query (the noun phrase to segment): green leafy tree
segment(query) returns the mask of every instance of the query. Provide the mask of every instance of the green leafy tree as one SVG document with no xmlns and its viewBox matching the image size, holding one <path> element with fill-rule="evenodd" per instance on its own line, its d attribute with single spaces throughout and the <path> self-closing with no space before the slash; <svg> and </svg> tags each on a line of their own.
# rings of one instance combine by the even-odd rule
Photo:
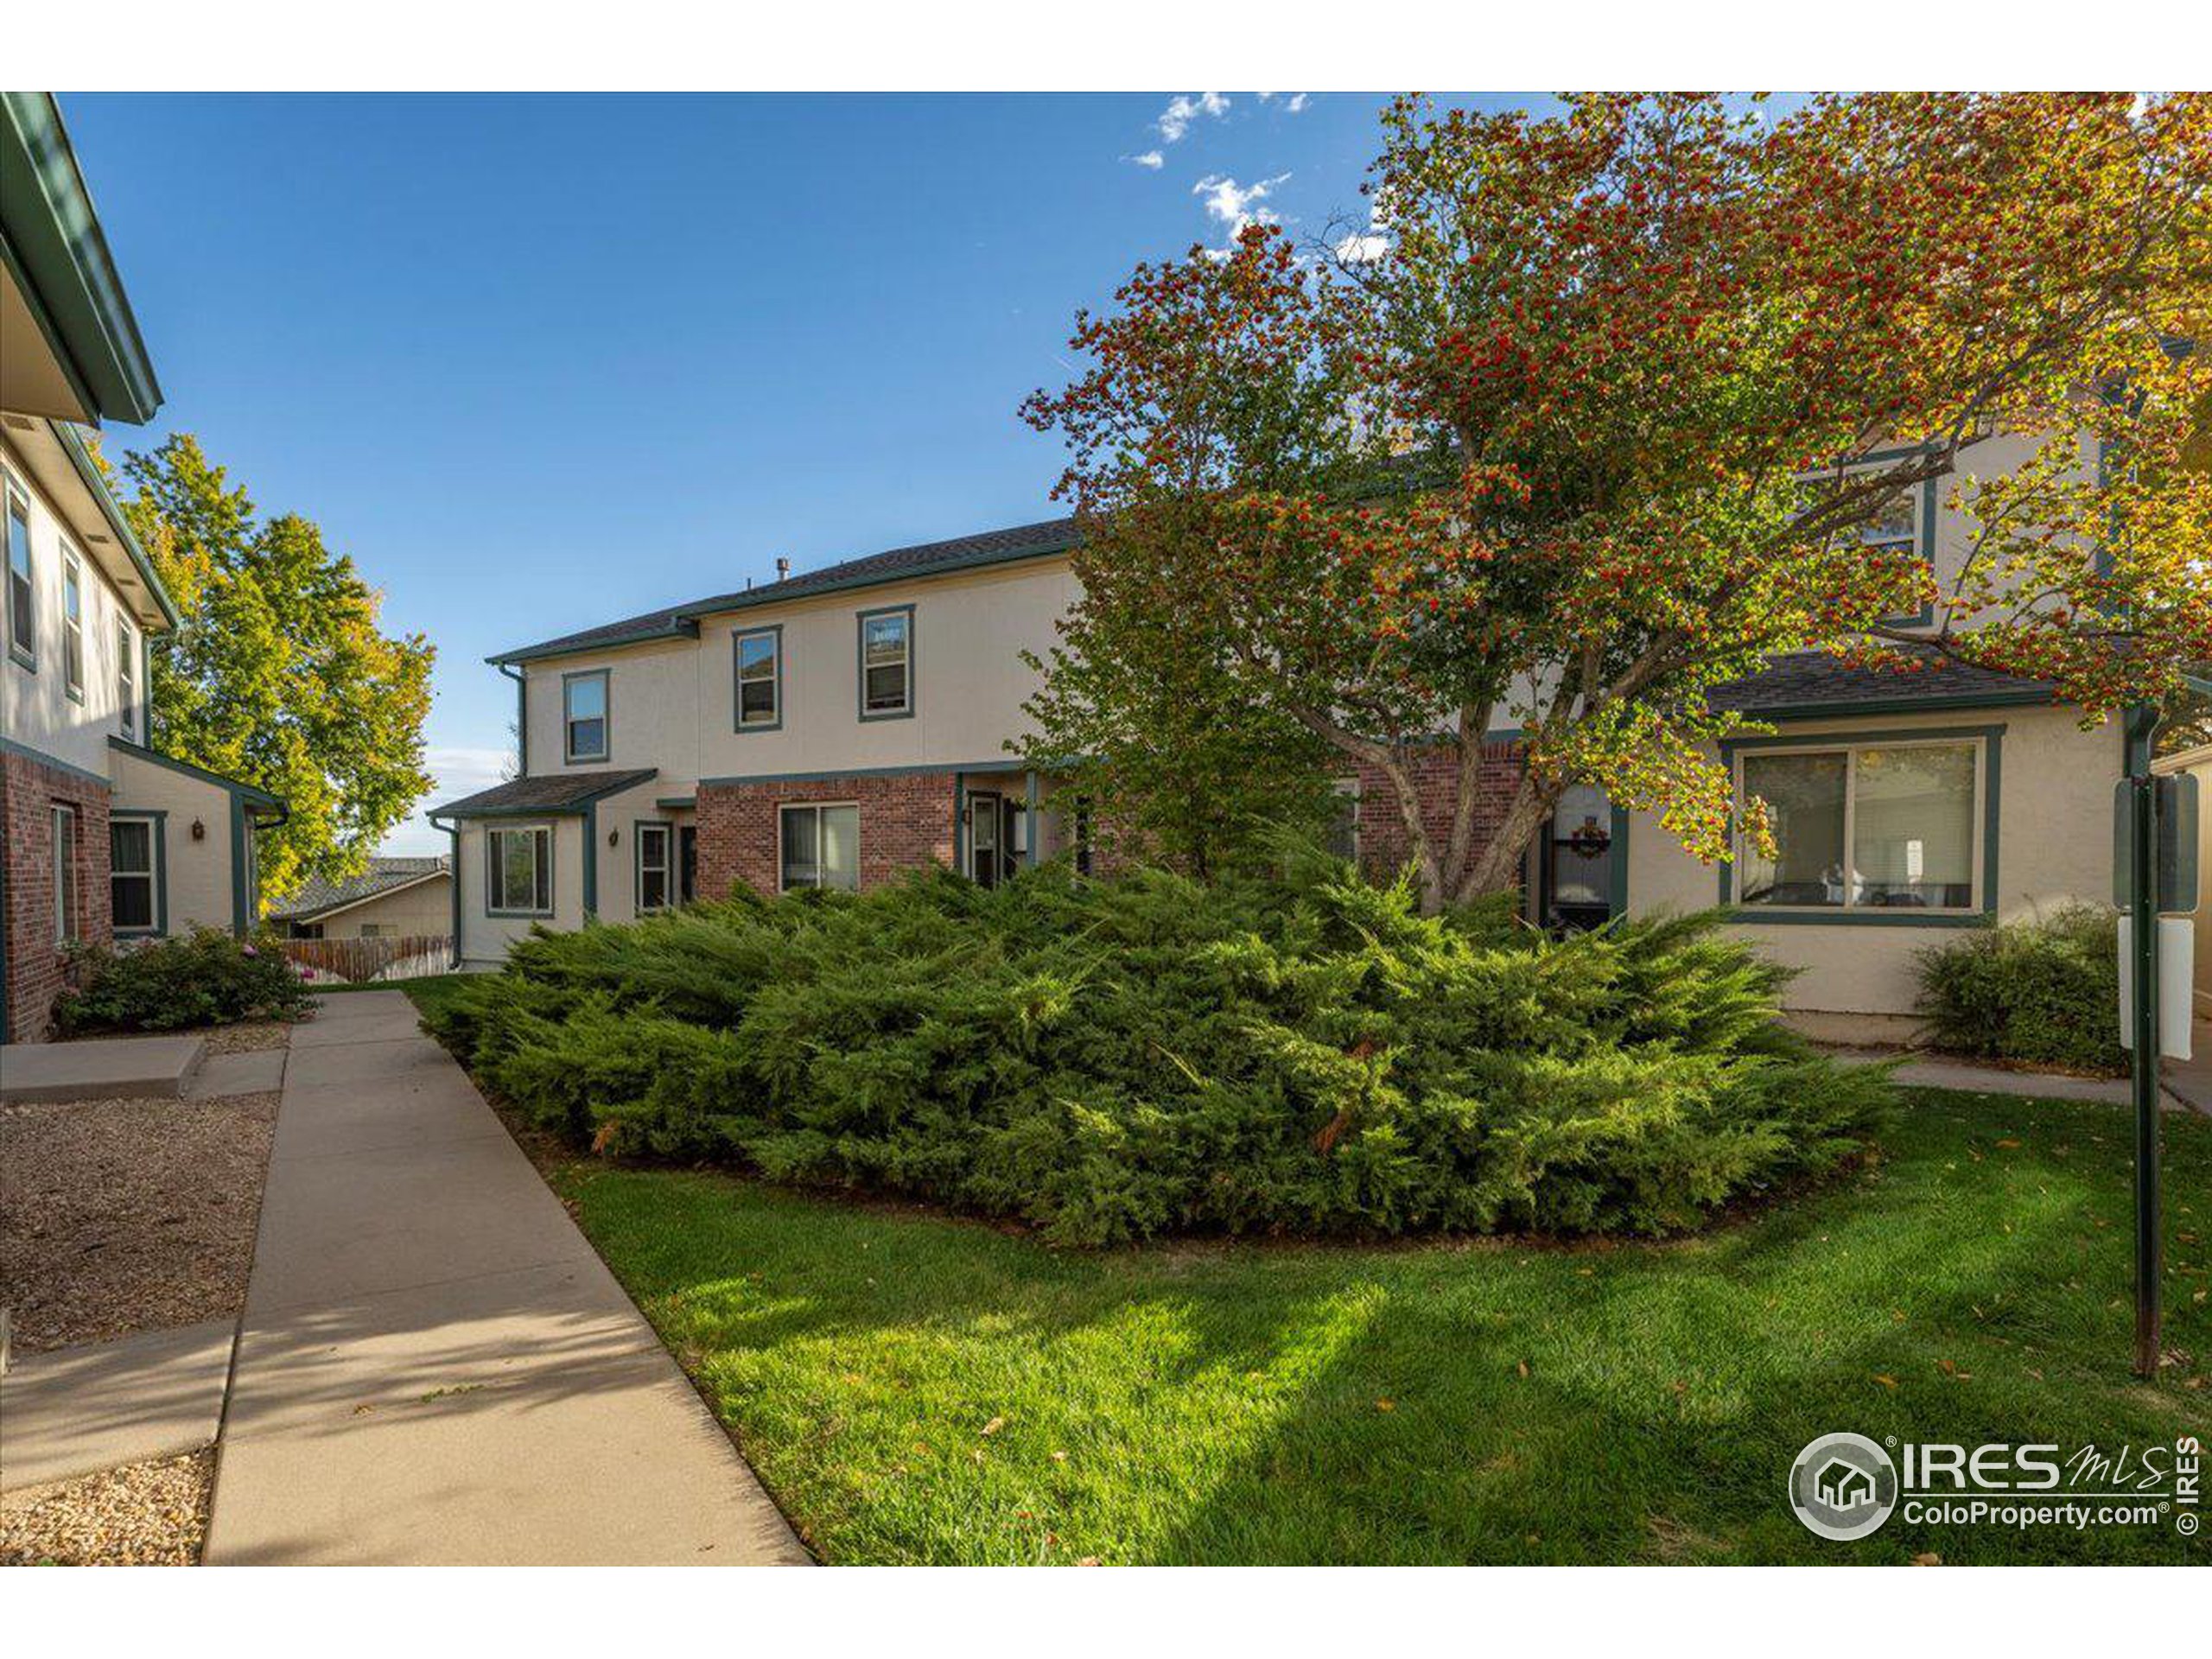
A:
<svg viewBox="0 0 2212 1659">
<path fill-rule="evenodd" d="M 1693 95 L 1576 97 L 1560 117 L 1470 113 L 1402 99 L 1386 113 L 1366 222 L 1306 257 L 1271 224 L 1248 226 L 1232 247 L 1138 268 L 1103 315 L 1077 316 L 1076 376 L 1025 406 L 1071 453 L 1060 488 L 1086 526 L 1072 642 L 1141 653 L 1204 632 L 1249 718 L 1297 723 L 1341 757 L 1381 773 L 1432 906 L 1510 888 L 1561 789 L 1584 779 L 1659 820 L 1698 856 L 1726 858 L 1732 821 L 1767 840 L 1763 803 L 1735 800 L 1713 745 L 1751 724 L 1708 695 L 1780 652 L 1819 648 L 1907 674 L 1927 653 L 2050 682 L 2090 715 L 2173 696 L 2183 664 L 2212 655 L 2212 481 L 2189 465 L 2212 356 L 2176 348 L 2212 335 L 2212 98 L 1882 94 L 1818 99 L 1785 116 Z M 1868 532 L 1926 485 L 1972 514 L 1967 558 L 1944 578 Z M 1483 825 L 1481 742 L 1494 726 L 1522 732 L 1527 766 L 1494 832 Z M 1999 434 L 2034 440 L 2029 460 L 2002 477 L 1975 477 L 1978 442 Z M 1423 808 L 1442 768 L 1451 807 L 1440 829 Z M 1893 620 L 1927 605 L 1940 622 L 1925 639 Z"/>
<path fill-rule="evenodd" d="M 281 899 L 313 876 L 340 877 L 360 871 L 369 853 L 433 784 L 423 764 L 435 648 L 420 634 L 389 637 L 377 627 L 381 599 L 346 556 L 328 550 L 315 523 L 295 513 L 261 519 L 245 488 L 232 486 L 191 435 L 177 434 L 150 453 L 128 453 L 121 468 L 136 492 L 123 507 L 182 615 L 180 627 L 152 640 L 152 740 L 162 753 L 267 789 L 289 802 L 289 818 L 262 839 L 261 873 L 266 894 Z"/>
</svg>

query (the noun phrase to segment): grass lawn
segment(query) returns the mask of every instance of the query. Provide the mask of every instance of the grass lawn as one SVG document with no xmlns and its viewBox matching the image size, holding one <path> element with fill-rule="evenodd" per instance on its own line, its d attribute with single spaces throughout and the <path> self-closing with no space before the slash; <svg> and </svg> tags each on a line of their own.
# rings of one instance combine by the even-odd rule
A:
<svg viewBox="0 0 2212 1659">
<path fill-rule="evenodd" d="M 2168 1116 L 2169 1345 L 2186 1356 L 2153 1386 L 2130 1378 L 2128 1127 L 2112 1107 L 1918 1091 L 1876 1166 L 1840 1185 L 1689 1242 L 1572 1250 L 1495 1243 L 1377 1249 L 1204 1244 L 1073 1255 L 961 1221 L 814 1198 L 719 1175 L 568 1162 L 553 1173 L 586 1230 L 721 1412 L 787 1512 L 824 1558 L 839 1562 L 1878 1561 L 2210 1560 L 2208 1541 L 2159 1527 L 2079 1533 L 1889 1523 L 1859 1544 L 1828 1544 L 1802 1529 L 1785 1503 L 1787 1470 L 1806 1441 L 1835 1429 L 1917 1441 L 2152 1444 L 2212 1430 L 2212 1308 L 2207 1306 L 2212 1121 Z"/>
</svg>

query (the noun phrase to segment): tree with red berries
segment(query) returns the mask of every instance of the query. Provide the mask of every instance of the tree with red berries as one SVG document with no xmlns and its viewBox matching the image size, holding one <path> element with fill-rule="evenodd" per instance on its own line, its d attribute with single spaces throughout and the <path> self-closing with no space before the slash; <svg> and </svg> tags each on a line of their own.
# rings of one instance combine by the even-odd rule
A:
<svg viewBox="0 0 2212 1659">
<path fill-rule="evenodd" d="M 1432 906 L 1508 888 L 1562 788 L 1580 779 L 1659 819 L 1700 857 L 1726 857 L 1731 820 L 1764 839 L 1761 804 L 1735 801 L 1713 746 L 1752 724 L 1709 696 L 1778 653 L 1817 648 L 1904 675 L 1944 658 L 2049 682 L 2086 717 L 2177 694 L 2183 669 L 2212 655 L 2212 480 L 2199 464 L 2212 349 L 2212 98 L 1889 94 L 1818 99 L 1789 113 L 1702 95 L 1577 97 L 1556 118 L 1433 110 L 1409 97 L 1388 110 L 1363 227 L 1302 254 L 1275 225 L 1249 226 L 1230 250 L 1136 269 L 1107 315 L 1079 315 L 1072 344 L 1088 364 L 1065 388 L 1033 396 L 1024 415 L 1070 448 L 1061 489 L 1084 524 L 1080 600 L 1033 712 L 1037 754 L 1089 753 L 1136 725 L 1113 658 L 1145 662 L 1153 697 L 1167 654 L 1260 733 L 1290 733 L 1386 777 Z M 1929 483 L 1971 524 L 1964 568 L 1943 577 L 1874 530 Z M 1479 745 L 1495 728 L 1520 732 L 1528 764 L 1495 834 L 1478 833 Z M 1416 792 L 1416 762 L 1443 756 L 1458 780 L 1447 826 L 1433 830 Z M 2025 463 L 1978 476 L 1974 446 L 2000 434 L 2027 442 Z M 1933 606 L 1932 630 L 1897 622 Z"/>
</svg>

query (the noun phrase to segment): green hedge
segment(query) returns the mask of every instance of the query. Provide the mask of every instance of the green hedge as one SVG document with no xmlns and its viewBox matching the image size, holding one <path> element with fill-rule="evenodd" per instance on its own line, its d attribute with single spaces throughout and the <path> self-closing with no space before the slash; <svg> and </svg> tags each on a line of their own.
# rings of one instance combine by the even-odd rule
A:
<svg viewBox="0 0 2212 1659">
<path fill-rule="evenodd" d="M 2117 921 L 2113 912 L 2077 905 L 2056 911 L 2047 918 L 1994 927 L 1918 953 L 1919 1006 L 1936 1046 L 1961 1054 L 2102 1073 L 2122 1073 L 2127 1063 L 2118 1033 Z"/>
<path fill-rule="evenodd" d="M 1376 887 L 1318 859 L 1284 884 L 1202 887 L 1154 872 L 1093 883 L 1050 866 L 993 892 L 941 874 L 865 896 L 820 893 L 706 906 L 629 925 L 536 936 L 517 945 L 507 970 L 464 986 L 434 1026 L 491 1086 L 531 1116 L 606 1151 L 733 1161 L 782 1179 L 906 1194 L 1036 1224 L 1052 1241 L 1093 1245 L 1185 1230 L 1383 1236 L 1435 1230 L 1657 1232 L 1693 1226 L 1726 1203 L 1849 1158 L 1890 1098 L 1886 1073 L 1821 1060 L 1772 1023 L 1781 973 L 1694 918 L 1549 942 L 1493 909 L 1422 919 L 1407 887 Z"/>
<path fill-rule="evenodd" d="M 298 976 L 276 949 L 242 943 L 226 931 L 200 926 L 186 934 L 121 948 L 83 946 L 73 953 L 69 975 L 73 988 L 56 1002 L 55 1022 L 65 1036 L 99 1032 L 154 1032 L 220 1025 L 253 1018 L 294 1020 L 305 1016 L 311 996 Z"/>
</svg>

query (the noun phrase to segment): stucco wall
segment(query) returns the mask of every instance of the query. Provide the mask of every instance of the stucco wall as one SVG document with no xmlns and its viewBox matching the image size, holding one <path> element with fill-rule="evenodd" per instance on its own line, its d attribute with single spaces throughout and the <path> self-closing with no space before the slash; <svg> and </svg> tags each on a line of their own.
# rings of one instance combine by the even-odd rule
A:
<svg viewBox="0 0 2212 1659">
<path fill-rule="evenodd" d="M 575 816 L 467 821 L 461 826 L 456 876 L 461 890 L 461 936 L 457 945 L 465 966 L 498 965 L 514 940 L 526 937 L 535 919 L 543 919 L 548 926 L 567 929 L 581 926 L 583 919 L 582 859 L 582 821 Z M 494 828 L 523 828 L 537 825 L 551 827 L 554 852 L 554 916 L 543 918 L 488 916 L 486 912 L 486 831 Z"/>
<path fill-rule="evenodd" d="M 2069 901 L 2108 902 L 2111 791 L 2122 764 L 2121 738 L 2114 724 L 2083 733 L 2073 711 L 2031 707 L 1788 723 L 1781 734 L 1791 739 L 1854 739 L 1865 733 L 1925 733 L 2000 726 L 1996 897 L 1999 917 L 2007 920 L 2047 912 Z M 1959 937 L 1956 928 L 1886 920 L 1849 923 L 1740 923 L 1731 929 L 1777 961 L 1802 970 L 1784 997 L 1787 1007 L 1802 1013 L 1840 1012 L 1910 1016 L 1916 995 L 1915 952 Z M 1630 825 L 1629 903 L 1631 914 L 1708 908 L 1719 900 L 1718 872 L 1690 857 L 1651 816 L 1637 812 Z"/>
<path fill-rule="evenodd" d="M 168 931 L 179 934 L 195 924 L 229 930 L 233 926 L 235 901 L 232 871 L 232 796 L 222 787 L 106 746 L 102 744 L 112 765 L 115 811 L 149 810 L 166 813 L 163 843 Z M 195 822 L 204 826 L 205 836 L 195 841 L 191 831 Z"/>
<path fill-rule="evenodd" d="M 0 440 L 0 470 L 9 488 L 28 503 L 35 593 L 35 669 L 16 661 L 11 621 L 5 602 L 0 602 L 0 633 L 7 636 L 8 648 L 0 651 L 0 730 L 11 742 L 101 776 L 109 776 L 107 738 L 121 734 L 118 703 L 117 623 L 125 609 L 101 568 L 67 531 L 53 501 L 36 486 L 17 449 Z M 83 574 L 84 686 L 81 703 L 67 696 L 63 664 L 64 550 L 77 554 Z M 131 620 L 139 736 L 143 736 L 144 668 L 143 629 Z"/>
<path fill-rule="evenodd" d="M 1003 741 L 1021 731 L 1020 703 L 1035 689 L 1036 677 L 1018 658 L 1024 647 L 1043 654 L 1057 639 L 1053 626 L 1077 594 L 1066 559 L 1050 558 L 753 608 L 702 620 L 700 637 L 533 664 L 528 670 L 529 760 L 531 773 L 658 766 L 659 793 L 680 792 L 700 779 L 943 766 L 1004 760 Z M 858 616 L 861 612 L 913 605 L 914 712 L 912 717 L 865 721 L 858 718 Z M 783 702 L 779 730 L 734 730 L 734 635 L 778 624 L 783 628 Z M 607 760 L 569 768 L 563 761 L 563 677 L 603 667 L 610 671 L 610 752 Z"/>
</svg>

